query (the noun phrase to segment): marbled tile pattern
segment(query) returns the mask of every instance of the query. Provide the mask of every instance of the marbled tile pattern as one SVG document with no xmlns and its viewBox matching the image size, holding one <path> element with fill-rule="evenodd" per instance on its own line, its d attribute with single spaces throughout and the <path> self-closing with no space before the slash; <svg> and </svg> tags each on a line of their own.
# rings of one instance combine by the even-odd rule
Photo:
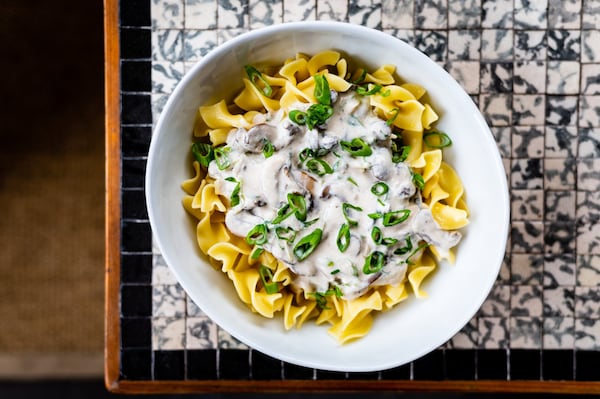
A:
<svg viewBox="0 0 600 399">
<path fill-rule="evenodd" d="M 600 350 L 600 104 L 600 2 L 593 0 L 282 0 L 151 0 L 152 42 L 152 107 L 154 123 L 171 92 L 188 69 L 216 46 L 246 31 L 284 22 L 311 20 L 339 20 L 379 29 L 411 44 L 445 67 L 473 98 L 489 124 L 504 162 L 511 192 L 512 222 L 506 256 L 498 280 L 477 315 L 445 347 L 465 349 L 573 349 Z M 155 248 L 152 281 L 152 349 L 197 349 L 246 348 L 208 318 L 186 295 Z"/>
</svg>

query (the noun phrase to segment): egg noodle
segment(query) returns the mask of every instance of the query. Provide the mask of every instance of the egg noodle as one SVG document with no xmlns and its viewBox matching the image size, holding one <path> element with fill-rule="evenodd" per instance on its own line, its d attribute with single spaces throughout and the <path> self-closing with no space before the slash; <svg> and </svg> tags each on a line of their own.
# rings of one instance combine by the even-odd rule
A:
<svg viewBox="0 0 600 399">
<path fill-rule="evenodd" d="M 330 324 L 329 331 L 341 344 L 362 337 L 370 330 L 375 312 L 389 310 L 412 294 L 419 298 L 427 296 L 421 285 L 442 260 L 454 263 L 454 248 L 443 248 L 415 232 L 404 232 L 402 236 L 382 238 L 387 225 L 407 223 L 408 211 L 402 219 L 386 224 L 384 218 L 397 212 L 369 214 L 373 227 L 371 249 L 396 246 L 394 267 L 403 267 L 396 282 L 374 284 L 382 275 L 382 261 L 389 258 L 384 248 L 348 262 L 348 276 L 353 273 L 362 288 L 351 291 L 342 285 L 334 285 L 337 269 L 332 261 L 312 273 L 331 267 L 331 281 L 317 291 L 311 291 L 310 284 L 294 283 L 301 280 L 300 265 L 323 262 L 322 257 L 311 253 L 321 242 L 322 227 L 329 222 L 301 219 L 297 213 L 315 205 L 317 197 L 306 206 L 305 199 L 288 194 L 288 202 L 270 211 L 281 216 L 285 209 L 289 223 L 285 225 L 261 219 L 253 214 L 246 215 L 260 221 L 249 232 L 250 224 L 241 234 L 228 219 L 240 213 L 248 196 L 247 185 L 233 174 L 227 154 L 235 134 L 250 132 L 252 128 L 275 121 L 285 125 L 291 140 L 298 140 L 298 134 L 319 136 L 342 106 L 368 104 L 369 117 L 381 120 L 380 131 L 387 132 L 382 141 L 396 170 L 409 170 L 412 208 L 425 210 L 442 234 L 461 235 L 455 231 L 468 224 L 468 210 L 461 181 L 453 168 L 443 161 L 443 149 L 452 143 L 449 136 L 432 128 L 439 117 L 426 100 L 426 90 L 417 84 L 400 82 L 391 64 L 370 72 L 360 66 L 351 70 L 349 60 L 336 51 L 326 50 L 311 56 L 299 54 L 278 66 L 246 66 L 242 89 L 230 103 L 224 99 L 215 104 L 200 107 L 194 129 L 196 141 L 192 147 L 194 176 L 182 184 L 184 191 L 183 206 L 195 219 L 197 244 L 213 266 L 228 275 L 241 301 L 253 311 L 269 319 L 281 313 L 285 329 L 299 328 L 308 320 Z M 312 166 L 302 177 L 310 179 L 311 186 L 333 177 L 333 169 L 366 159 L 359 151 L 375 146 L 376 140 L 355 138 L 342 150 L 338 141 L 329 146 L 327 158 L 314 155 Z M 349 215 L 367 207 L 344 203 L 343 213 L 336 219 L 337 247 L 343 252 L 348 246 L 353 229 L 361 227 Z M 264 139 L 253 159 L 257 162 L 275 162 L 279 144 Z M 381 178 L 372 188 L 374 207 L 385 205 L 377 196 L 388 193 L 388 187 Z M 274 255 L 273 241 L 291 231 L 295 234 L 284 236 L 290 257 Z M 270 166 L 257 164 L 254 173 Z M 329 239 L 335 247 L 335 234 L 329 234 Z M 380 174 L 387 177 L 389 167 Z M 350 174 L 347 180 L 357 185 Z"/>
</svg>

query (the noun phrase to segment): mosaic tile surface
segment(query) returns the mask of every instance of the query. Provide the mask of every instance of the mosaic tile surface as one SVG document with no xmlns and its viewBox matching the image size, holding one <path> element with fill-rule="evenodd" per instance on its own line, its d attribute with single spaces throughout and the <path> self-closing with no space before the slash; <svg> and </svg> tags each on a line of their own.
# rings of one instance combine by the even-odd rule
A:
<svg viewBox="0 0 600 399">
<path fill-rule="evenodd" d="M 479 312 L 445 347 L 456 349 L 541 349 L 600 350 L 600 114 L 600 0 L 542 0 L 533 2 L 522 0 L 265 0 L 151 0 L 151 80 L 152 122 L 156 120 L 169 94 L 188 69 L 216 46 L 246 31 L 283 22 L 313 20 L 339 20 L 375 28 L 406 41 L 442 65 L 465 89 L 479 106 L 495 137 L 506 168 L 512 203 L 511 231 L 504 264 L 494 288 Z M 246 348 L 217 326 L 194 305 L 174 279 L 158 251 L 154 247 L 152 282 L 152 350 Z M 479 361 L 484 374 L 486 357 L 481 356 Z"/>
</svg>

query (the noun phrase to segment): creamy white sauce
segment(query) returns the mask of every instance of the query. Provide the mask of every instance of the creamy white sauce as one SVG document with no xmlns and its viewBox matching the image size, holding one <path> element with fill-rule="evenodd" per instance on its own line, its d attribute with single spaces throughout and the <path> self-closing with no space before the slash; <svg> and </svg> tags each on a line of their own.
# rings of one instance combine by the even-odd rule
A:
<svg viewBox="0 0 600 399">
<path fill-rule="evenodd" d="M 266 224 L 268 228 L 268 240 L 262 247 L 289 266 L 295 275 L 293 285 L 308 292 L 324 292 L 337 286 L 345 299 L 351 299 L 361 295 L 371 286 L 397 284 L 404 279 L 410 257 L 420 255 L 419 242 L 427 242 L 443 253 L 456 245 L 461 237 L 460 233 L 444 231 L 436 223 L 426 205 L 422 204 L 412 179 L 412 172 L 408 164 L 392 162 L 390 147 L 391 139 L 390 127 L 373 113 L 366 97 L 350 92 L 332 95 L 334 113 L 323 126 L 312 129 L 293 123 L 287 116 L 287 111 L 294 109 L 305 111 L 310 104 L 297 103 L 292 109 L 262 116 L 255 126 L 249 129 L 233 129 L 227 137 L 228 155 L 231 165 L 221 171 L 213 161 L 209 166 L 208 174 L 214 178 L 218 193 L 230 198 L 238 181 L 240 185 L 240 203 L 227 211 L 225 222 L 232 234 L 244 237 L 257 225 Z M 305 198 L 307 210 L 306 222 L 302 222 L 292 215 L 276 225 L 270 223 L 276 218 L 278 210 L 288 202 L 288 193 L 300 194 Z M 299 155 L 305 148 L 330 150 L 320 159 L 332 167 L 333 172 L 320 176 L 308 170 L 305 163 L 300 162 Z M 293 250 L 297 242 L 316 229 L 322 229 L 322 240 L 311 255 L 299 262 Z M 353 156 L 340 146 L 340 141 L 349 141 L 359 137 L 371 146 L 372 154 L 368 156 Z M 409 209 L 410 214 L 406 220 L 393 226 L 383 226 L 383 217 L 375 218 L 368 215 Z M 365 261 L 375 250 L 384 255 L 385 262 L 381 269 L 373 273 L 363 273 Z M 357 224 L 349 227 L 351 238 L 347 249 L 342 252 L 338 247 L 337 237 L 341 226 L 349 223 L 347 217 Z M 277 238 L 275 227 L 290 228 L 297 232 L 295 240 L 290 242 Z M 394 245 L 376 244 L 372 237 L 373 227 L 379 227 L 384 238 L 398 240 Z M 390 188 L 386 195 L 377 196 L 371 192 L 372 185 L 382 181 Z M 267 158 L 262 152 L 265 140 L 271 141 L 275 149 L 273 155 Z M 343 210 L 344 202 L 360 209 L 349 208 L 345 217 Z M 412 249 L 401 250 L 410 242 Z M 235 182 L 225 180 L 235 178 Z"/>
</svg>

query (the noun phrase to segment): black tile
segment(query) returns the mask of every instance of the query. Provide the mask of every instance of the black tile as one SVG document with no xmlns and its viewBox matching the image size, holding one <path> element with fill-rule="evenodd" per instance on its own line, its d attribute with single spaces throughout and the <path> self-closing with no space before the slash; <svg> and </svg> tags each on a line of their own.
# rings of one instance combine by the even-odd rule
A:
<svg viewBox="0 0 600 399">
<path fill-rule="evenodd" d="M 148 216 L 146 204 L 145 194 L 143 190 L 122 190 L 121 207 L 121 215 L 122 219 L 142 219 L 147 220 Z"/>
<path fill-rule="evenodd" d="M 123 285 L 121 288 L 121 315 L 124 317 L 150 317 L 152 314 L 152 287 L 148 285 Z"/>
<path fill-rule="evenodd" d="M 217 351 L 213 349 L 209 349 L 205 350 L 187 350 L 187 378 L 191 380 L 215 380 L 217 377 Z"/>
<path fill-rule="evenodd" d="M 393 368 L 381 371 L 381 378 L 384 380 L 411 380 L 411 363 L 407 363 L 407 364 Z"/>
<path fill-rule="evenodd" d="M 120 12 L 120 22 L 121 26 L 150 26 L 151 24 L 150 1 L 146 0 L 119 0 Z"/>
<path fill-rule="evenodd" d="M 454 380 L 472 380 L 475 378 L 476 360 L 476 350 L 451 349 L 453 350 L 446 350 L 445 355 L 445 374 L 447 379 Z"/>
<path fill-rule="evenodd" d="M 122 162 L 122 188 L 137 188 L 141 189 L 144 188 L 145 182 L 146 159 L 123 159 Z"/>
<path fill-rule="evenodd" d="M 154 356 L 154 380 L 183 380 L 185 377 L 185 352 L 181 350 L 165 350 L 163 351 L 155 351 Z"/>
<path fill-rule="evenodd" d="M 146 222 L 140 222 L 122 221 L 122 233 L 121 244 L 122 250 L 127 252 L 146 251 L 151 251 L 152 247 L 152 237 L 150 224 Z"/>
<path fill-rule="evenodd" d="M 413 362 L 413 379 L 418 380 L 440 380 L 444 379 L 444 351 L 439 349 L 431 352 L 418 359 Z"/>
<path fill-rule="evenodd" d="M 314 374 L 315 370 L 314 369 L 301 366 L 289 363 L 283 363 L 284 373 L 284 378 L 287 380 L 308 380 L 313 379 Z"/>
<path fill-rule="evenodd" d="M 346 377 L 350 380 L 378 380 L 380 376 L 380 372 L 350 372 Z"/>
<path fill-rule="evenodd" d="M 120 33 L 120 55 L 121 59 L 151 59 L 152 54 L 151 33 L 151 29 L 131 28 L 121 28 Z"/>
<path fill-rule="evenodd" d="M 503 349 L 489 349 L 487 350 L 481 350 L 477 351 L 477 378 L 480 380 L 507 380 L 507 351 Z"/>
<path fill-rule="evenodd" d="M 573 380 L 574 372 L 574 352 L 571 350 L 546 350 L 542 352 L 542 378 L 545 380 Z"/>
<path fill-rule="evenodd" d="M 549 60 L 565 60 L 578 61 L 580 58 L 581 31 L 577 30 L 548 30 L 547 43 L 548 47 L 547 52 L 547 56 Z"/>
<path fill-rule="evenodd" d="M 121 282 L 125 284 L 151 284 L 152 280 L 152 255 L 148 254 L 121 254 Z"/>
<path fill-rule="evenodd" d="M 268 356 L 258 351 L 254 350 L 252 353 L 252 378 L 256 380 L 282 380 L 282 363 L 281 361 Z"/>
<path fill-rule="evenodd" d="M 250 378 L 249 350 L 233 349 L 224 349 L 219 351 L 219 375 L 220 379 L 246 380 Z"/>
<path fill-rule="evenodd" d="M 152 119 L 151 98 L 150 94 L 122 94 L 121 99 L 122 103 L 122 113 L 121 118 L 123 124 L 152 124 Z"/>
<path fill-rule="evenodd" d="M 600 381 L 600 352 L 596 351 L 575 351 L 575 379 L 581 381 Z"/>
<path fill-rule="evenodd" d="M 540 380 L 541 376 L 541 354 L 540 350 L 530 349 L 532 350 L 524 349 L 511 349 L 509 356 L 510 366 L 510 380 Z"/>
<path fill-rule="evenodd" d="M 142 318 L 121 318 L 121 348 L 145 348 L 150 349 L 151 345 L 151 320 L 147 317 Z"/>
<path fill-rule="evenodd" d="M 125 92 L 150 92 L 152 87 L 151 80 L 151 61 L 121 61 L 121 90 Z"/>
<path fill-rule="evenodd" d="M 152 128 L 149 126 L 123 126 L 121 129 L 121 153 L 123 157 L 144 157 L 148 155 L 149 148 L 152 134 Z"/>
<path fill-rule="evenodd" d="M 125 349 L 121 351 L 120 374 L 120 379 L 127 380 L 150 380 L 152 377 L 151 363 L 152 365 L 152 351 L 145 349 Z"/>
</svg>

